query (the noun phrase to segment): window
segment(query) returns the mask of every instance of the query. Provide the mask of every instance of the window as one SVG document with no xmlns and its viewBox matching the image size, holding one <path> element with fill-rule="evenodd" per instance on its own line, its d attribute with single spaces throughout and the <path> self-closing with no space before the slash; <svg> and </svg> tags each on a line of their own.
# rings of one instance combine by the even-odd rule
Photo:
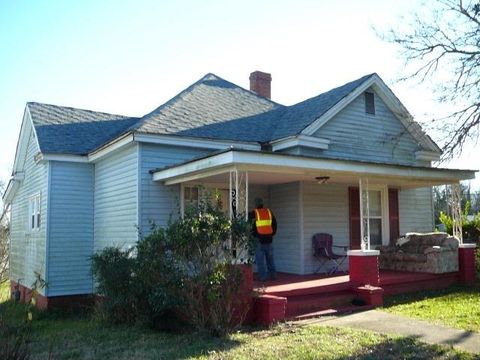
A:
<svg viewBox="0 0 480 360">
<path fill-rule="evenodd" d="M 367 235 L 367 224 L 369 228 L 370 238 L 370 245 L 374 248 L 379 245 L 386 244 L 388 243 L 389 228 L 388 219 L 388 204 L 386 196 L 386 188 L 383 186 L 377 186 L 373 185 L 368 191 L 368 216 L 367 213 L 367 207 L 364 203 L 363 218 L 364 234 Z"/>
<path fill-rule="evenodd" d="M 40 194 L 36 194 L 36 195 L 30 198 L 29 205 L 29 217 L 28 219 L 29 225 L 28 225 L 30 230 L 38 230 L 40 229 L 41 221 L 41 201 Z"/>
<path fill-rule="evenodd" d="M 369 190 L 369 209 L 370 217 L 369 215 L 370 238 L 370 245 L 382 245 L 382 239 L 383 238 L 382 231 L 382 204 L 381 200 L 382 196 L 381 191 L 375 190 Z"/>
<path fill-rule="evenodd" d="M 375 115 L 375 98 L 374 93 L 370 92 L 365 92 L 365 110 L 367 114 L 370 114 Z"/>
<path fill-rule="evenodd" d="M 193 206 L 194 207 L 198 206 L 199 195 L 199 191 L 198 187 L 184 187 L 184 203 L 185 207 Z"/>
</svg>

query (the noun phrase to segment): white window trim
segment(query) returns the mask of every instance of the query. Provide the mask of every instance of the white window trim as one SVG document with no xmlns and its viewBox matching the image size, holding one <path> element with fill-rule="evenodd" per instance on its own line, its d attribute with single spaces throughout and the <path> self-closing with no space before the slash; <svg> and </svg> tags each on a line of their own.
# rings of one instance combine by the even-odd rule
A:
<svg viewBox="0 0 480 360">
<path fill-rule="evenodd" d="M 32 232 L 36 232 L 40 231 L 41 225 L 42 204 L 41 199 L 41 193 L 39 192 L 30 197 L 28 203 L 27 231 Z M 32 215 L 34 215 L 34 227 L 32 227 Z M 38 220 L 40 216 L 40 225 Z"/>
<path fill-rule="evenodd" d="M 382 245 L 388 245 L 389 243 L 390 232 L 389 223 L 389 216 L 388 189 L 387 185 L 383 185 L 369 184 L 367 190 L 380 191 L 381 201 L 381 210 L 382 232 Z M 370 219 L 378 219 L 378 216 L 370 216 Z"/>
</svg>

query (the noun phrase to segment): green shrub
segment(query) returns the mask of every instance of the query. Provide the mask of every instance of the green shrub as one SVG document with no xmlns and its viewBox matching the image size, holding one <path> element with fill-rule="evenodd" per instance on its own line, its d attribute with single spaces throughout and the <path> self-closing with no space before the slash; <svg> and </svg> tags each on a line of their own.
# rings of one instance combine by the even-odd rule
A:
<svg viewBox="0 0 480 360">
<path fill-rule="evenodd" d="M 92 257 L 92 271 L 97 281 L 97 292 L 100 297 L 100 301 L 98 302 L 99 314 L 106 319 L 115 323 L 134 322 L 137 317 L 137 307 L 138 289 L 136 285 L 136 280 L 134 275 L 135 261 L 133 254 L 134 249 L 123 250 L 113 247 L 109 247 Z"/>
<path fill-rule="evenodd" d="M 98 282 L 98 291 L 105 297 L 102 303 L 105 317 L 114 322 L 146 321 L 156 327 L 164 329 L 170 327 L 175 320 L 178 324 L 187 323 L 191 328 L 217 335 L 227 334 L 243 320 L 241 307 L 238 303 L 238 294 L 242 280 L 242 271 L 233 263 L 238 263 L 240 257 L 244 262 L 248 260 L 253 248 L 250 225 L 243 216 L 231 219 L 222 211 L 218 197 L 208 198 L 195 207 L 191 207 L 187 209 L 184 217 L 171 222 L 165 229 L 153 226 L 151 233 L 139 241 L 134 249 L 126 250 L 108 248 L 93 257 L 93 272 Z"/>
</svg>

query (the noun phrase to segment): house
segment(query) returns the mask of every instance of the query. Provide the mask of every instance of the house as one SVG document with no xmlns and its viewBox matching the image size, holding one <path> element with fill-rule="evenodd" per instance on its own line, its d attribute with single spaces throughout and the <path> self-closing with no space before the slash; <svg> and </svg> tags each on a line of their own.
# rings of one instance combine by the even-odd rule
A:
<svg viewBox="0 0 480 360">
<path fill-rule="evenodd" d="M 23 290 L 30 287 L 37 271 L 50 285 L 41 291 L 43 304 L 79 298 L 92 293 L 94 284 L 90 270 L 90 256 L 107 246 L 131 246 L 144 234 L 149 233 L 151 221 L 164 226 L 171 215 L 183 210 L 185 204 L 198 201 L 198 185 L 218 190 L 225 199 L 226 211 L 239 214 L 251 208 L 255 197 L 262 197 L 276 215 L 279 224 L 275 244 L 275 254 L 278 271 L 292 274 L 312 274 L 316 267 L 311 248 L 312 235 L 319 232 L 331 233 L 336 244 L 359 248 L 361 238 L 370 239 L 371 246 L 386 244 L 409 231 L 425 232 L 433 230 L 432 186 L 474 178 L 475 171 L 435 168 L 430 164 L 440 158 L 441 150 L 422 130 L 398 99 L 377 74 L 370 74 L 294 105 L 285 106 L 270 100 L 271 75 L 257 71 L 250 75 L 251 90 L 246 90 L 213 74 L 208 74 L 167 102 L 141 118 L 136 118 L 31 102 L 26 105 L 15 157 L 13 175 L 2 198 L 11 210 L 10 279 Z M 360 194 L 368 194 L 368 206 L 360 201 Z"/>
</svg>

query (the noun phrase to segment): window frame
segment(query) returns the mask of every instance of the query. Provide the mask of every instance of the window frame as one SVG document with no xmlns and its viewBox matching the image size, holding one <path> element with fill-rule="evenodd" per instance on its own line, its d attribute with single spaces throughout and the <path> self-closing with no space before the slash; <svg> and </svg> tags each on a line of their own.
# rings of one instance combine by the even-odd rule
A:
<svg viewBox="0 0 480 360">
<path fill-rule="evenodd" d="M 390 232 L 389 219 L 388 189 L 386 185 L 381 185 L 369 184 L 368 191 L 380 191 L 380 196 L 381 216 L 369 216 L 369 220 L 372 219 L 381 219 L 381 227 L 382 235 L 381 244 L 370 244 L 373 246 L 388 245 L 389 243 Z M 364 216 L 359 220 L 363 222 L 366 218 L 365 214 Z"/>
<path fill-rule="evenodd" d="M 369 115 L 375 115 L 376 111 L 375 102 L 375 93 L 372 91 L 366 91 L 364 92 L 365 108 L 365 113 Z"/>
<path fill-rule="evenodd" d="M 27 228 L 29 232 L 38 232 L 41 228 L 42 223 L 41 218 L 42 208 L 41 197 L 41 193 L 39 192 L 29 197 L 28 205 L 28 211 L 27 224 Z"/>
</svg>

